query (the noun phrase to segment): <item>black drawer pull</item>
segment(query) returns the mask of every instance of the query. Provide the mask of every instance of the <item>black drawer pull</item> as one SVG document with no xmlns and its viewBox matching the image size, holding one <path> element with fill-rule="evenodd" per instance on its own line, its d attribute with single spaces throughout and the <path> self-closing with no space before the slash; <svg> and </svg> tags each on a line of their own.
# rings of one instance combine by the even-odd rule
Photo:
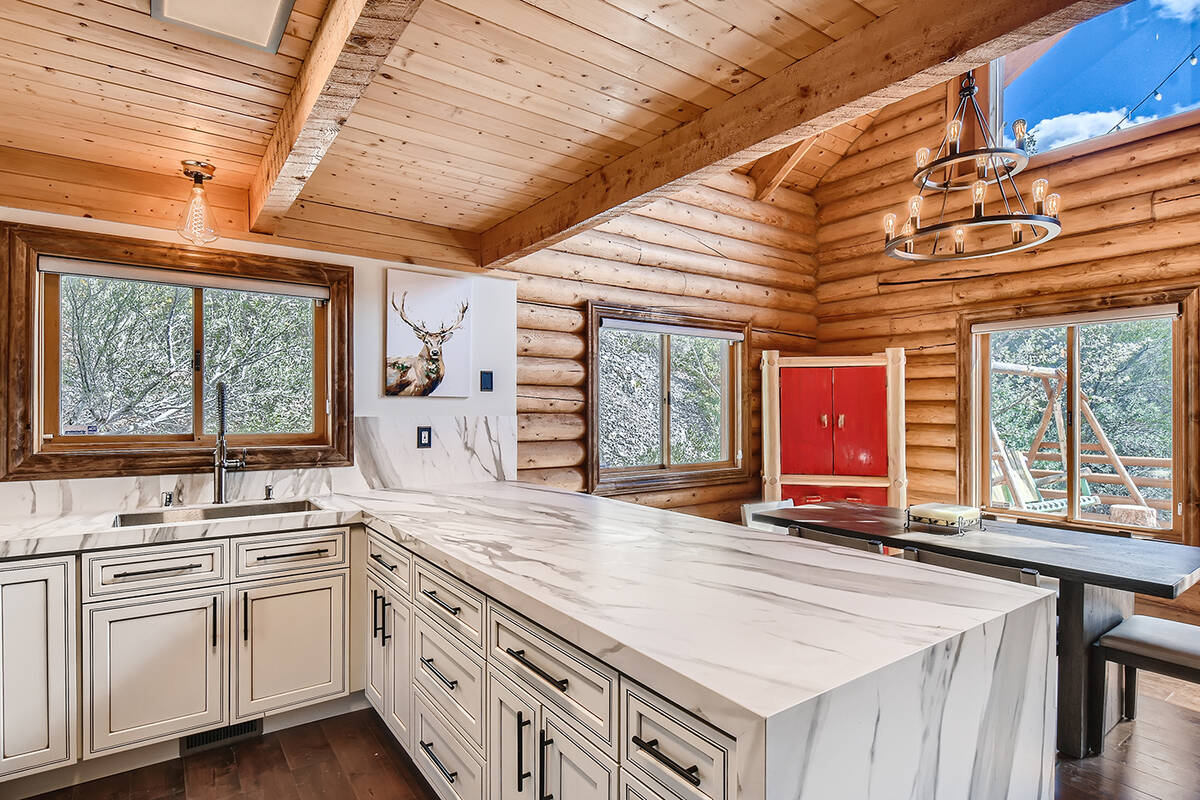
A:
<svg viewBox="0 0 1200 800">
<path fill-rule="evenodd" d="M 461 613 L 461 607 L 457 606 L 451 606 L 439 597 L 438 597 L 436 592 L 432 590 L 422 590 L 422 594 L 426 595 L 438 605 L 447 611 L 456 616 Z"/>
<path fill-rule="evenodd" d="M 218 619 L 217 621 L 218 610 L 217 605 L 218 599 L 215 595 L 212 600 L 212 646 L 215 650 L 218 644 Z"/>
<path fill-rule="evenodd" d="M 506 653 L 515 659 L 525 667 L 533 672 L 539 677 L 556 687 L 560 691 L 564 692 L 568 689 L 569 682 L 567 678 L 558 679 L 525 658 L 525 650 L 514 650 L 510 648 L 506 648 Z"/>
<path fill-rule="evenodd" d="M 393 564 L 388 564 L 382 557 L 382 556 L 376 553 L 372 553 L 370 557 L 389 571 L 394 571 L 397 569 L 397 565 Z"/>
<path fill-rule="evenodd" d="M 539 731 L 539 766 L 538 785 L 541 796 L 541 800 L 554 800 L 554 793 L 545 794 L 546 782 L 546 749 L 555 741 L 551 738 L 547 737 L 544 729 Z"/>
<path fill-rule="evenodd" d="M 635 745 L 661 764 L 694 786 L 700 787 L 702 781 L 698 775 L 699 766 L 693 765 L 685 768 L 663 753 L 658 747 L 658 739 L 646 741 L 635 735 L 631 738 Z"/>
<path fill-rule="evenodd" d="M 249 617 L 248 592 L 244 592 L 242 596 L 243 614 L 243 642 L 249 642 Z"/>
<path fill-rule="evenodd" d="M 420 746 L 426 753 L 449 783 L 454 783 L 457 777 L 457 771 L 449 771 L 446 768 L 433 752 L 433 746 L 431 742 L 420 741 Z"/>
<path fill-rule="evenodd" d="M 433 658 L 420 657 L 420 662 L 450 690 L 454 690 L 458 686 L 458 681 L 449 679 L 435 667 Z"/>
<path fill-rule="evenodd" d="M 257 556 L 256 561 L 264 561 L 285 558 L 290 558 L 302 556 L 317 555 L 317 556 L 324 555 L 330 552 L 328 548 L 320 548 L 306 551 L 290 552 Z"/>
<path fill-rule="evenodd" d="M 532 777 L 532 773 L 524 770 L 524 760 L 523 729 L 527 726 L 531 725 L 531 721 L 524 718 L 523 711 L 518 711 L 516 716 L 517 730 L 516 738 L 517 784 L 517 793 L 523 792 L 523 786 L 524 780 Z"/>
<path fill-rule="evenodd" d="M 377 589 L 372 589 L 372 639 L 377 638 L 380 631 L 379 616 L 379 601 L 381 596 Z"/>
<path fill-rule="evenodd" d="M 134 577 L 173 572 L 188 571 L 202 568 L 205 565 L 197 563 L 192 563 L 181 565 L 115 573 L 111 576 L 115 579 Z"/>
<path fill-rule="evenodd" d="M 386 646 L 388 641 L 393 636 L 387 632 L 387 623 L 388 613 L 387 611 L 393 604 L 387 600 L 385 595 L 380 594 L 381 604 L 381 615 L 380 620 L 381 642 L 381 646 Z"/>
</svg>

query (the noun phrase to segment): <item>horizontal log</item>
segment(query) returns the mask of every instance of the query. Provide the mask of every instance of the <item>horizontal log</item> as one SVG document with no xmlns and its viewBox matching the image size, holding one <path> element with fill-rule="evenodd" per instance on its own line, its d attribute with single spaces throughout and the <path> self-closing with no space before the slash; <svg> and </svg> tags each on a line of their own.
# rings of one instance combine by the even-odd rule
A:
<svg viewBox="0 0 1200 800">
<path fill-rule="evenodd" d="M 757 183 L 745 174 L 726 172 L 707 177 L 702 181 L 702 185 L 748 199 L 754 198 L 757 193 Z M 787 209 L 803 216 L 815 216 L 817 209 L 816 203 L 810 195 L 792 190 L 786 187 L 779 187 L 772 195 L 761 202 Z"/>
<path fill-rule="evenodd" d="M 581 440 L 573 441 L 526 441 L 519 444 L 517 449 L 518 469 L 542 469 L 564 467 L 574 467 L 583 464 L 586 458 L 586 449 Z"/>
<path fill-rule="evenodd" d="M 906 451 L 906 460 L 908 469 L 931 471 L 955 472 L 957 468 L 957 451 L 952 447 L 929 447 L 913 446 L 910 441 Z"/>
<path fill-rule="evenodd" d="M 913 469 L 908 469 L 909 491 L 952 497 L 957 494 L 957 480 L 956 473 L 952 471 L 944 471 Z"/>
<path fill-rule="evenodd" d="M 518 480 L 523 482 L 553 487 L 569 491 L 582 491 L 585 485 L 585 478 L 583 470 L 575 468 L 554 468 L 552 469 L 532 469 L 518 470 L 517 476 Z"/>
<path fill-rule="evenodd" d="M 542 386 L 518 384 L 516 392 L 517 413 L 528 412 L 571 413 L 583 411 L 585 405 L 585 395 L 582 389 L 574 386 Z"/>
<path fill-rule="evenodd" d="M 518 431 L 518 442 L 570 441 L 583 438 L 586 431 L 586 422 L 583 416 L 579 414 L 542 413 L 523 413 L 517 415 Z"/>
<path fill-rule="evenodd" d="M 713 234 L 789 251 L 811 253 L 816 251 L 815 218 L 808 234 L 793 230 L 737 217 L 689 204 L 676 199 L 664 198 L 652 202 L 632 212 L 636 215 L 676 225 L 691 230 L 698 230 Z"/>
<path fill-rule="evenodd" d="M 536 356 L 560 358 L 581 359 L 586 351 L 586 341 L 581 334 L 556 331 L 531 330 L 518 328 L 517 333 L 517 355 L 522 356 Z"/>
<path fill-rule="evenodd" d="M 585 328 L 585 317 L 581 311 L 572 308 L 539 304 L 520 299 L 517 305 L 517 326 L 524 329 L 569 332 L 582 332 Z"/>
<path fill-rule="evenodd" d="M 584 365 L 577 360 L 524 356 L 517 356 L 517 384 L 548 386 L 582 386 L 586 379 L 586 371 Z"/>
<path fill-rule="evenodd" d="M 671 510 L 676 512 L 718 521 L 733 522 L 739 522 L 742 500 L 729 500 L 710 503 L 675 507 Z"/>
<path fill-rule="evenodd" d="M 777 205 L 713 188 L 702 184 L 686 188 L 673 195 L 673 199 L 715 212 L 791 231 L 812 235 L 816 233 L 817 223 L 815 211 L 804 213 L 793 211 Z"/>
<path fill-rule="evenodd" d="M 955 448 L 957 444 L 957 425 L 952 424 L 911 423 L 906 426 L 906 442 L 908 447 L 934 447 Z"/>
<path fill-rule="evenodd" d="M 951 378 L 906 380 L 905 398 L 907 402 L 924 401 L 929 401 L 945 403 L 952 403 L 956 401 L 958 388 L 956 379 Z"/>
<path fill-rule="evenodd" d="M 761 494 L 761 479 L 756 477 L 749 481 L 727 484 L 645 492 L 623 495 L 621 499 L 640 504 L 660 508 L 670 508 L 734 500 L 740 502 L 752 502 L 749 498 L 759 498 Z"/>
<path fill-rule="evenodd" d="M 956 425 L 956 411 L 954 405 L 940 402 L 905 402 L 905 415 L 906 425 L 924 424 L 947 425 Z"/>
</svg>

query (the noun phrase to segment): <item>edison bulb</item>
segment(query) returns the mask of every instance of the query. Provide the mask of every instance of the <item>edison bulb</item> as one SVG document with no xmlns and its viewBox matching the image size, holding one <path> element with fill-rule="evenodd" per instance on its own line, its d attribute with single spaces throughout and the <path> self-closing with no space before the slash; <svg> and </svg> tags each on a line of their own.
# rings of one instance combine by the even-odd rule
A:
<svg viewBox="0 0 1200 800">
<path fill-rule="evenodd" d="M 1022 226 L 1018 223 L 1013 222 L 1011 228 L 1012 240 L 1013 244 L 1017 244 L 1021 243 L 1023 237 Z"/>
<path fill-rule="evenodd" d="M 1051 217 L 1058 218 L 1061 207 L 1061 196 L 1057 193 L 1053 193 L 1046 196 L 1045 201 L 1045 213 Z"/>
<path fill-rule="evenodd" d="M 919 195 L 915 195 L 910 198 L 908 206 L 909 210 L 909 216 L 912 218 L 919 218 L 920 213 L 923 202 L 923 198 Z"/>
<path fill-rule="evenodd" d="M 965 230 L 961 225 L 953 229 L 954 249 L 956 254 L 961 254 L 965 252 Z"/>
<path fill-rule="evenodd" d="M 916 162 L 918 169 L 922 169 L 929 163 L 931 152 L 928 147 L 921 147 L 916 152 Z"/>
<path fill-rule="evenodd" d="M 887 213 L 883 219 L 883 227 L 886 239 L 890 240 L 894 237 L 897 219 L 896 215 L 893 213 Z"/>
<path fill-rule="evenodd" d="M 962 120 L 954 119 L 947 124 L 947 134 L 949 141 L 957 144 L 960 139 L 962 131 Z"/>
<path fill-rule="evenodd" d="M 1046 179 L 1037 179 L 1032 184 L 1032 191 L 1034 200 L 1039 202 L 1044 200 L 1047 194 L 1050 185 Z"/>
<path fill-rule="evenodd" d="M 1163 97 L 1162 93 L 1159 91 L 1155 91 L 1154 95 L 1154 99 L 1157 101 L 1162 101 Z"/>
<path fill-rule="evenodd" d="M 1024 148 L 1027 131 L 1027 123 L 1025 119 L 1021 118 L 1014 121 L 1012 125 L 1012 132 L 1018 148 Z"/>
<path fill-rule="evenodd" d="M 914 230 L 914 226 L 911 220 L 905 222 L 901 232 L 902 236 L 907 237 L 912 237 Z M 908 239 L 903 246 L 905 251 L 909 253 L 913 252 L 914 246 L 912 239 Z"/>
</svg>

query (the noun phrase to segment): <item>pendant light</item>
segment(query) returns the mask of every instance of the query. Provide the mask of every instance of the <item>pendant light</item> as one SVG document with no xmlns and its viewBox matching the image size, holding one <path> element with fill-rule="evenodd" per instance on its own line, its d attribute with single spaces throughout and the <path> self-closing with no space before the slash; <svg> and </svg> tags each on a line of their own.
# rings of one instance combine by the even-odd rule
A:
<svg viewBox="0 0 1200 800">
<path fill-rule="evenodd" d="M 1016 252 L 1045 243 L 1061 233 L 1059 218 L 1061 196 L 1049 192 L 1049 183 L 1043 178 L 1032 182 L 1033 214 L 1027 208 L 1013 177 L 1028 165 L 1026 120 L 1016 120 L 1012 127 L 1016 147 L 1000 146 L 993 137 L 976 97 L 978 89 L 972 71 L 962 79 L 959 104 L 947 125 L 943 140 L 934 154 L 926 146 L 916 150 L 916 168 L 912 179 L 919 192 L 907 201 L 904 227 L 898 230 L 896 214 L 884 216 L 884 253 L 903 260 L 932 262 L 974 259 Z M 971 203 L 963 210 L 971 215 L 948 220 L 952 192 L 970 191 Z M 978 129 L 977 148 L 962 150 L 960 145 L 967 126 Z M 999 196 L 988 200 L 994 186 Z"/>
<path fill-rule="evenodd" d="M 185 239 L 200 247 L 219 238 L 220 234 L 216 221 L 208 202 L 204 187 L 204 182 L 213 178 L 216 167 L 206 162 L 186 159 L 183 163 L 183 173 L 193 180 L 193 185 L 177 227 L 178 233 Z"/>
</svg>

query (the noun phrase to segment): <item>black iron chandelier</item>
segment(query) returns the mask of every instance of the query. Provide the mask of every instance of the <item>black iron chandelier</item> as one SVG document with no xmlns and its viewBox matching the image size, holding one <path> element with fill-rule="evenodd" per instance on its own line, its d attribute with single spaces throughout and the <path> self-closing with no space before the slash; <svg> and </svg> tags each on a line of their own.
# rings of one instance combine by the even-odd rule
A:
<svg viewBox="0 0 1200 800">
<path fill-rule="evenodd" d="M 1033 213 L 1028 210 L 1013 178 L 1027 166 L 1026 120 L 1016 120 L 1012 127 L 1016 147 L 998 146 L 976 99 L 978 89 L 972 71 L 962 79 L 959 103 L 946 128 L 946 133 L 936 153 L 924 146 L 916 151 L 916 169 L 912 178 L 919 192 L 908 200 L 905 218 L 898 229 L 896 213 L 884 216 L 885 254 L 909 261 L 943 261 L 975 259 L 1016 252 L 1048 242 L 1061 232 L 1059 217 L 1061 196 L 1049 193 L 1048 181 L 1039 178 L 1032 183 Z M 971 192 L 971 216 L 947 220 L 952 192 Z M 960 146 L 965 127 L 976 124 L 983 147 L 963 151 Z M 941 195 L 937 221 L 922 224 L 922 209 L 927 207 L 926 192 L 932 198 Z M 987 196 L 994 185 L 1000 196 L 989 201 Z"/>
</svg>

